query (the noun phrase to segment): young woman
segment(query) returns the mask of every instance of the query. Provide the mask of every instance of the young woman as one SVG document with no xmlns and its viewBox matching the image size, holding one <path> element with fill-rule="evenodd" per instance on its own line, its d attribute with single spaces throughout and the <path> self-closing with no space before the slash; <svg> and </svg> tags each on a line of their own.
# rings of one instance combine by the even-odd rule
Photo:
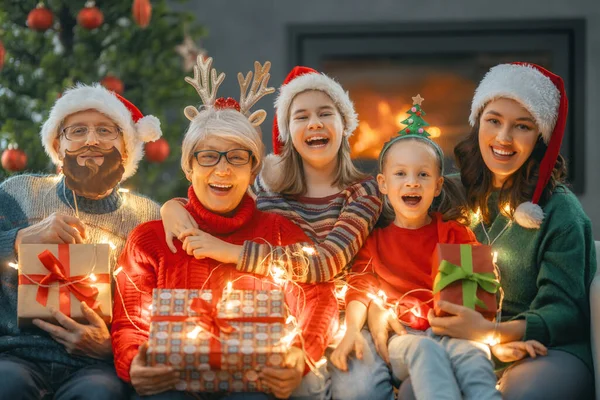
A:
<svg viewBox="0 0 600 400">
<path fill-rule="evenodd" d="M 225 262 L 237 263 L 237 270 L 267 275 L 274 261 L 285 259 L 289 278 L 299 282 L 328 282 L 339 274 L 355 256 L 378 219 L 382 204 L 375 180 L 367 177 L 356 169 L 351 160 L 349 138 L 357 126 L 357 116 L 347 92 L 333 79 L 310 68 L 296 66 L 285 80 L 276 103 L 277 115 L 273 133 L 274 155 L 267 157 L 262 173 L 251 187 L 259 209 L 283 215 L 301 227 L 312 242 L 294 244 L 287 246 L 271 246 L 247 240 L 243 245 L 230 245 L 206 233 L 196 255 L 200 257 L 209 257 Z M 195 228 L 194 224 L 178 201 L 169 201 L 163 207 L 162 212 L 167 241 L 173 251 L 172 237 L 184 237 L 186 229 Z"/>
<path fill-rule="evenodd" d="M 596 258 L 590 222 L 577 199 L 564 184 L 566 165 L 559 153 L 567 115 L 567 100 L 562 79 L 537 65 L 517 63 L 500 65 L 491 69 L 481 82 L 474 96 L 470 119 L 473 129 L 470 135 L 456 147 L 455 154 L 461 170 L 461 179 L 466 191 L 468 203 L 474 214 L 473 230 L 481 243 L 491 245 L 497 253 L 504 295 L 502 321 L 496 324 L 486 320 L 478 313 L 460 306 L 445 304 L 440 307 L 455 316 L 440 318 L 430 316 L 430 323 L 436 334 L 481 341 L 491 336 L 502 343 L 517 340 L 536 340 L 548 348 L 547 356 L 518 361 L 506 369 L 500 381 L 500 389 L 506 399 L 527 398 L 562 399 L 591 397 L 593 385 L 589 332 L 589 287 L 596 270 Z"/>
</svg>

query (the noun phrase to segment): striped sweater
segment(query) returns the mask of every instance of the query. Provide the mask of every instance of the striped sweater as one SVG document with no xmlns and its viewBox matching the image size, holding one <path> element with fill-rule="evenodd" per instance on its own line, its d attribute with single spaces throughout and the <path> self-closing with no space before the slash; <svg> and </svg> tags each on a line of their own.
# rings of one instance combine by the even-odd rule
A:
<svg viewBox="0 0 600 400">
<path fill-rule="evenodd" d="M 298 243 L 287 246 L 271 246 L 246 240 L 243 246 L 243 253 L 236 268 L 240 271 L 266 275 L 270 264 L 285 257 L 291 261 L 298 281 L 311 283 L 330 281 L 344 270 L 357 253 L 374 227 L 381 212 L 382 201 L 375 178 L 370 178 L 352 185 L 334 195 L 321 198 L 313 198 L 298 196 L 287 196 L 269 191 L 260 176 L 252 187 L 257 203 L 257 207 L 262 211 L 277 213 L 292 221 L 303 230 L 314 243 Z M 314 253 L 302 250 L 305 246 L 314 248 Z M 307 273 L 298 272 L 307 269 Z"/>
<path fill-rule="evenodd" d="M 19 175 L 3 182 L 0 187 L 0 352 L 36 362 L 55 362 L 74 367 L 79 367 L 99 362 L 91 358 L 74 356 L 67 353 L 62 345 L 40 330 L 36 329 L 20 330 L 17 326 L 17 271 L 7 266 L 7 262 L 15 262 L 17 257 L 14 250 L 15 239 L 18 231 L 41 221 L 54 212 L 74 215 L 73 193 L 65 187 L 64 182 L 59 176 Z M 149 199 L 131 193 L 121 196 L 116 190 L 111 195 L 99 200 L 91 200 L 78 196 L 77 201 L 80 220 L 86 225 L 87 243 L 112 242 L 117 248 L 113 251 L 114 261 L 123 248 L 129 232 L 140 223 L 157 218 L 159 214 L 159 206 Z"/>
</svg>

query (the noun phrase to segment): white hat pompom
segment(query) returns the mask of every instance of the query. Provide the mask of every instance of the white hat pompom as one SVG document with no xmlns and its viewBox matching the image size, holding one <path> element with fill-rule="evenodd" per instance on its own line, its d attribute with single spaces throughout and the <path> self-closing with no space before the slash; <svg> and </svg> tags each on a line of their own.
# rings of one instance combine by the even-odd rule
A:
<svg viewBox="0 0 600 400">
<path fill-rule="evenodd" d="M 157 140 L 161 137 L 162 133 L 161 134 L 160 120 L 152 115 L 147 115 L 142 118 L 135 124 L 139 139 L 144 142 L 152 142 Z"/>
<path fill-rule="evenodd" d="M 516 222 L 521 226 L 528 229 L 539 229 L 544 219 L 544 213 L 541 207 L 537 204 L 530 202 L 524 202 L 519 205 L 516 209 L 513 216 Z"/>
</svg>

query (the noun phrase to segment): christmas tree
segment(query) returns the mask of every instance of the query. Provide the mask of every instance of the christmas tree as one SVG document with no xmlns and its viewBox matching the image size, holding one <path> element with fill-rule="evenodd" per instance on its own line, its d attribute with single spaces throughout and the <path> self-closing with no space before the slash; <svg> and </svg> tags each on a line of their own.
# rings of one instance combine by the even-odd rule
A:
<svg viewBox="0 0 600 400">
<path fill-rule="evenodd" d="M 419 94 L 413 98 L 413 105 L 407 112 L 410 116 L 401 122 L 402 124 L 407 125 L 399 134 L 416 134 L 428 137 L 431 135 L 423 128 L 430 125 L 422 118 L 427 114 L 421 109 L 421 104 L 424 100 Z"/>
<path fill-rule="evenodd" d="M 197 102 L 197 94 L 183 81 L 191 62 L 200 52 L 193 41 L 203 35 L 203 29 L 193 25 L 193 14 L 168 10 L 167 0 L 130 0 L 85 2 L 81 0 L 47 0 L 43 3 L 27 0 L 0 0 L 0 149 L 4 168 L 0 168 L 0 182 L 20 169 L 30 172 L 54 173 L 55 171 L 43 149 L 39 136 L 40 128 L 54 102 L 64 90 L 78 82 L 89 84 L 100 82 L 108 88 L 121 94 L 138 106 L 143 113 L 155 115 L 161 120 L 164 139 L 146 145 L 147 157 L 141 162 L 137 174 L 125 183 L 126 187 L 148 195 L 158 201 L 185 194 L 188 184 L 179 168 L 180 144 L 188 122 L 182 112 L 183 106 Z"/>
</svg>

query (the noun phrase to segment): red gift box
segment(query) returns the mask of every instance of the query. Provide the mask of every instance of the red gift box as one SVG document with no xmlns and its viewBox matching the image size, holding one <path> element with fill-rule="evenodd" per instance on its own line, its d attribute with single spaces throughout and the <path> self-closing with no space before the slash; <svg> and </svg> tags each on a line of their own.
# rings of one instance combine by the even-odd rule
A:
<svg viewBox="0 0 600 400">
<path fill-rule="evenodd" d="M 434 311 L 437 316 L 447 316 L 448 314 L 441 310 L 437 304 L 441 300 L 471 308 L 481 313 L 487 319 L 492 320 L 496 317 L 497 307 L 496 295 L 499 285 L 494 270 L 494 265 L 490 246 L 482 245 L 450 244 L 438 244 L 433 258 L 432 275 L 434 279 Z"/>
<path fill-rule="evenodd" d="M 147 359 L 150 366 L 167 365 L 179 370 L 181 379 L 175 389 L 196 392 L 214 392 L 221 391 L 238 392 L 267 391 L 258 378 L 258 372 L 263 366 L 280 367 L 289 348 L 289 331 L 286 326 L 287 311 L 283 292 L 276 290 L 228 290 L 219 296 L 213 297 L 214 292 L 210 290 L 154 289 Z"/>
</svg>

